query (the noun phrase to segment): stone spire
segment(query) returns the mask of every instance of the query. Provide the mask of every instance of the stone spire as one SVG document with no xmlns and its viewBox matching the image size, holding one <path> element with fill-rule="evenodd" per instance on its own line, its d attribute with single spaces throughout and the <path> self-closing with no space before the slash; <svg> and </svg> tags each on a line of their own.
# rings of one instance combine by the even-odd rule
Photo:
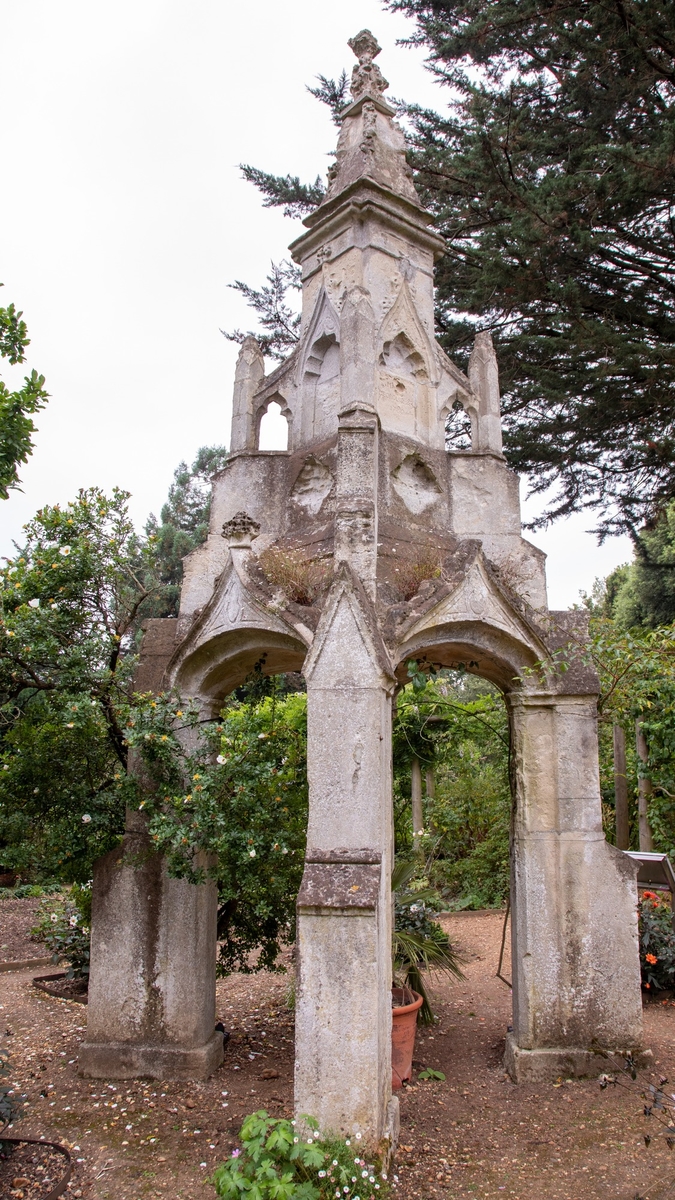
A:
<svg viewBox="0 0 675 1200">
<path fill-rule="evenodd" d="M 405 156 L 405 142 L 403 132 L 393 120 L 395 112 L 382 97 L 389 84 L 374 61 L 381 49 L 370 30 L 363 30 L 348 42 L 359 61 L 352 72 L 351 86 L 352 102 L 343 112 L 341 133 L 338 143 L 335 162 L 329 171 L 328 188 L 325 204 L 362 179 L 368 179 L 419 206 L 419 201 L 413 184 L 412 173 Z"/>
</svg>

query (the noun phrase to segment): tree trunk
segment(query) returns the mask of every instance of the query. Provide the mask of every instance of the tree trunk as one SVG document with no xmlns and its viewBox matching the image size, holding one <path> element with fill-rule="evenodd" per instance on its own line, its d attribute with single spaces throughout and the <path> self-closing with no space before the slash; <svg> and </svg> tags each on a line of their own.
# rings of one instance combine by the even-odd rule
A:
<svg viewBox="0 0 675 1200">
<path fill-rule="evenodd" d="M 426 797 L 429 799 L 435 799 L 435 778 L 434 767 L 431 766 L 426 769 L 425 785 Z"/>
<path fill-rule="evenodd" d="M 639 851 L 650 852 L 654 850 L 652 836 L 648 821 L 648 804 L 653 791 L 651 782 L 647 777 L 639 776 L 638 782 L 639 788 L 638 804 L 639 824 Z M 638 756 L 642 764 L 646 765 L 648 758 L 648 750 L 646 740 L 642 728 L 642 722 L 638 719 L 636 723 L 636 748 Z"/>
<path fill-rule="evenodd" d="M 629 842 L 628 790 L 626 772 L 626 753 L 625 732 L 622 726 L 615 724 L 613 728 L 614 758 L 615 819 L 615 835 L 617 848 L 621 850 L 629 850 Z"/>
<path fill-rule="evenodd" d="M 423 828 L 422 785 L 422 777 L 420 760 L 416 757 L 412 758 L 411 783 L 412 811 L 413 839 L 414 846 L 418 845 Z"/>
</svg>

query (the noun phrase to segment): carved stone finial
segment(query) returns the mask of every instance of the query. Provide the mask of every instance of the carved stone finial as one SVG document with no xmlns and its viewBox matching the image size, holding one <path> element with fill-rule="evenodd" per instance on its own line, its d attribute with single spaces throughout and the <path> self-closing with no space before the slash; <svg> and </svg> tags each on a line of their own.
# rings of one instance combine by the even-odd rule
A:
<svg viewBox="0 0 675 1200">
<path fill-rule="evenodd" d="M 224 524 L 222 530 L 222 536 L 228 541 L 229 545 L 243 547 L 250 546 L 252 540 L 257 537 L 260 530 L 260 524 L 243 511 L 239 511 L 235 516 Z"/>
<path fill-rule="evenodd" d="M 372 60 L 380 53 L 381 49 L 377 41 L 369 30 L 365 29 L 347 42 L 359 61 L 353 69 L 350 88 L 352 96 L 355 101 L 365 94 L 380 96 L 390 86 L 378 67 Z"/>
</svg>

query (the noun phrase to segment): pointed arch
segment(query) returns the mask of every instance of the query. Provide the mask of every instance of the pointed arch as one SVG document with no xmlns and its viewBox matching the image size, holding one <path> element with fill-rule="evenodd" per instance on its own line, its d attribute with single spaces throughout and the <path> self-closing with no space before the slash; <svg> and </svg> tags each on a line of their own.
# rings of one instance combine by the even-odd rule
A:
<svg viewBox="0 0 675 1200">
<path fill-rule="evenodd" d="M 310 440 L 327 435 L 336 423 L 340 391 L 340 368 L 339 353 L 340 331 L 339 318 L 323 286 L 319 293 L 303 339 L 298 361 L 297 380 L 301 394 L 302 432 L 303 439 Z"/>
<path fill-rule="evenodd" d="M 340 337 L 340 324 L 338 315 L 329 298 L 323 285 L 319 290 L 313 310 L 302 338 L 296 373 L 296 382 L 301 385 L 306 374 L 315 375 L 319 374 L 326 349 L 331 344 L 339 345 Z"/>
<path fill-rule="evenodd" d="M 262 398 L 256 397 L 258 403 L 254 419 L 254 442 L 256 449 L 260 449 L 261 422 L 274 403 L 280 411 L 280 415 L 285 419 L 288 428 L 287 447 L 290 447 L 293 418 L 293 413 L 285 397 L 279 390 L 271 391 Z"/>
<path fill-rule="evenodd" d="M 407 280 L 403 279 L 397 298 L 381 324 L 378 339 L 379 392 L 378 409 L 385 428 L 405 436 L 428 439 L 433 437 L 435 421 L 434 396 L 437 381 L 437 362 L 431 342 L 416 310 Z"/>
<path fill-rule="evenodd" d="M 437 367 L 436 356 L 429 337 L 416 309 L 407 280 L 403 279 L 398 295 L 385 317 L 379 330 L 380 356 L 381 365 L 387 365 L 382 360 L 387 345 L 392 346 L 397 345 L 398 351 L 414 368 L 417 376 L 424 370 L 426 378 L 435 385 L 437 381 Z"/>
<path fill-rule="evenodd" d="M 263 652 L 266 656 L 266 674 L 301 670 L 312 634 L 303 626 L 293 626 L 277 611 L 270 611 L 269 606 L 250 584 L 234 556 L 242 552 L 234 550 L 209 602 L 198 616 L 189 632 L 176 649 L 167 669 L 166 683 L 185 696 L 198 697 L 203 704 L 215 712 L 225 696 L 242 683 Z"/>
</svg>

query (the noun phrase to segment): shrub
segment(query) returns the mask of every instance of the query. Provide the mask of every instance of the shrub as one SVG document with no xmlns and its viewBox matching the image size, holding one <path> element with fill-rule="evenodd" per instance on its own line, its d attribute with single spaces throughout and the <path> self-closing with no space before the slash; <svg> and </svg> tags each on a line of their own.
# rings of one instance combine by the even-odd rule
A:
<svg viewBox="0 0 675 1200">
<path fill-rule="evenodd" d="M 31 932 L 32 937 L 44 943 L 51 952 L 53 963 L 67 962 L 66 978 L 71 979 L 89 978 L 90 949 L 91 885 L 79 887 L 75 885 L 71 891 L 70 896 L 43 902 L 38 910 L 38 919 Z"/>
<path fill-rule="evenodd" d="M 672 911 L 670 902 L 650 891 L 644 891 L 639 906 L 639 933 L 641 970 L 643 986 L 647 989 L 658 990 L 669 989 L 675 987 L 675 935 L 672 924 Z"/>
<path fill-rule="evenodd" d="M 325 1200 L 338 1194 L 346 1200 L 364 1200 L 389 1194 L 386 1178 L 374 1164 L 368 1164 L 359 1152 L 360 1134 L 345 1138 L 319 1134 L 317 1121 L 309 1117 L 302 1117 L 303 1123 L 314 1135 L 303 1140 L 296 1131 L 294 1121 L 270 1118 L 265 1110 L 260 1110 L 245 1119 L 240 1132 L 241 1149 L 236 1149 L 229 1160 L 216 1169 L 213 1178 L 217 1196 L 227 1200 L 238 1200 L 247 1193 L 259 1200 Z"/>
<path fill-rule="evenodd" d="M 37 898 L 58 893 L 62 890 L 62 884 L 48 884 L 43 886 L 38 884 L 19 884 L 12 887 L 0 888 L 0 899 L 12 899 Z"/>
<path fill-rule="evenodd" d="M 272 546 L 260 554 L 259 561 L 262 571 L 270 583 L 281 588 L 289 599 L 300 605 L 309 606 L 316 599 L 328 577 L 329 567 L 325 561 L 310 558 L 300 549 L 288 549 Z"/>
</svg>

